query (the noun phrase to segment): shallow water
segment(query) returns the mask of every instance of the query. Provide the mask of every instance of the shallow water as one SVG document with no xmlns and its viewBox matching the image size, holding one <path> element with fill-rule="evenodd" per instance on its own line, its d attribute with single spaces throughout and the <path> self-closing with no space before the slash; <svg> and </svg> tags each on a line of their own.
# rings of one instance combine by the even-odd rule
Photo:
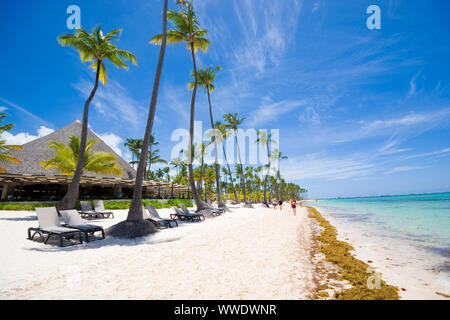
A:
<svg viewBox="0 0 450 320">
<path fill-rule="evenodd" d="M 439 278 L 449 287 L 450 273 L 450 193 L 439 193 L 435 194 L 425 194 L 390 196 L 333 199 L 319 200 L 315 205 L 322 211 L 334 219 L 340 225 L 372 239 L 383 242 L 384 247 L 390 247 L 398 253 L 399 247 L 404 256 L 414 258 L 420 257 L 427 262 L 426 268 L 430 269 L 439 274 Z"/>
</svg>

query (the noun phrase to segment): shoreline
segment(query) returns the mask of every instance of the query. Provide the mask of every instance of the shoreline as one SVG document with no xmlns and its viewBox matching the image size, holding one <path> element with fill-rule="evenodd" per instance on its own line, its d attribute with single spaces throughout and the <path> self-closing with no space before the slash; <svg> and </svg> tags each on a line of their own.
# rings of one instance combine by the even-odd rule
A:
<svg viewBox="0 0 450 320">
<path fill-rule="evenodd" d="M 331 213 L 318 205 L 314 206 L 337 230 L 337 239 L 349 243 L 354 249 L 352 252 L 358 259 L 367 263 L 376 270 L 381 273 L 383 278 L 389 283 L 399 288 L 399 294 L 401 299 L 412 299 L 416 300 L 429 299 L 448 299 L 447 287 L 443 284 L 439 274 L 435 272 L 433 265 L 426 259 L 426 255 L 417 248 L 412 247 L 399 239 L 393 239 L 374 236 L 364 231 L 358 229 L 356 225 L 345 223 L 334 217 Z"/>
</svg>

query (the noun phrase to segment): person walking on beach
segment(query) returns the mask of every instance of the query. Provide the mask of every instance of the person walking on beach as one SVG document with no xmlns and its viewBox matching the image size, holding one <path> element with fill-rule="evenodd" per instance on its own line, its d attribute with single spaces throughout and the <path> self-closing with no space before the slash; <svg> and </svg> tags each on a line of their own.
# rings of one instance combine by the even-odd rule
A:
<svg viewBox="0 0 450 320">
<path fill-rule="evenodd" d="M 277 206 L 278 202 L 275 198 L 273 201 L 273 207 L 275 211 L 277 210 Z"/>
<path fill-rule="evenodd" d="M 291 200 L 291 208 L 292 206 L 294 216 L 296 216 L 296 199 L 292 199 L 294 200 Z"/>
<path fill-rule="evenodd" d="M 284 210 L 283 209 L 283 201 L 280 199 L 278 203 L 280 208 L 280 211 Z"/>
</svg>

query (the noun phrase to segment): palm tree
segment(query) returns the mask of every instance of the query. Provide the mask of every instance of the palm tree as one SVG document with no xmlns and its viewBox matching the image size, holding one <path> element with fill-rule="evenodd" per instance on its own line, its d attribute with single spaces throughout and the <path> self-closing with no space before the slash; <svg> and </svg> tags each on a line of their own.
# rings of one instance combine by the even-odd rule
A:
<svg viewBox="0 0 450 320">
<path fill-rule="evenodd" d="M 283 156 L 281 152 L 277 149 L 275 149 L 272 154 L 272 160 L 273 158 L 276 162 L 277 161 L 278 166 L 276 174 L 276 178 L 278 187 L 278 197 L 281 198 L 280 189 L 280 187 L 278 181 L 282 182 L 281 181 L 280 166 L 281 160 L 285 159 L 289 159 L 288 158 L 287 156 Z"/>
<path fill-rule="evenodd" d="M 260 144 L 261 148 L 266 148 L 268 160 L 267 168 L 267 172 L 264 179 L 264 205 L 268 207 L 269 207 L 269 205 L 267 199 L 267 184 L 271 166 L 271 154 L 269 144 L 273 145 L 278 143 L 273 139 L 272 138 L 272 134 L 267 134 L 266 130 L 261 130 L 257 132 L 257 139 L 255 142 Z"/>
<path fill-rule="evenodd" d="M 113 30 L 104 36 L 101 30 L 101 26 L 98 26 L 89 33 L 82 28 L 75 31 L 75 35 L 71 34 L 60 35 L 57 39 L 62 46 L 69 46 L 77 50 L 80 54 L 82 62 L 93 62 L 90 67 L 95 70 L 96 74 L 94 87 L 84 106 L 79 157 L 74 175 L 67 192 L 59 204 L 59 209 L 74 209 L 78 198 L 79 186 L 84 164 L 84 155 L 86 148 L 88 121 L 89 106 L 94 97 L 98 87 L 99 79 L 105 86 L 107 81 L 107 75 L 106 68 L 104 61 L 108 60 L 115 66 L 119 68 L 129 69 L 123 59 L 127 59 L 133 64 L 137 65 L 137 60 L 135 56 L 128 51 L 118 49 L 113 43 L 120 35 L 122 29 L 117 29 Z"/>
<path fill-rule="evenodd" d="M 119 224 L 109 229 L 110 233 L 118 236 L 127 237 L 135 237 L 142 236 L 154 231 L 154 227 L 143 220 L 142 203 L 142 187 L 147 161 L 147 152 L 141 152 L 136 177 L 132 202 L 125 223 Z M 152 132 L 153 122 L 155 114 L 160 80 L 162 71 L 167 40 L 167 22 L 168 0 L 164 0 L 163 17 L 163 31 L 161 37 L 161 47 L 159 55 L 153 87 L 147 123 L 145 131 L 143 150 L 148 150 L 150 141 L 150 136 Z"/>
<path fill-rule="evenodd" d="M 167 42 L 175 44 L 185 42 L 187 48 L 191 53 L 195 79 L 191 101 L 190 118 L 190 132 L 188 148 L 188 160 L 189 179 L 193 198 L 197 207 L 197 211 L 205 210 L 207 207 L 200 199 L 195 185 L 192 161 L 192 159 L 189 155 L 192 153 L 192 149 L 194 130 L 195 103 L 198 81 L 195 54 L 199 49 L 206 53 L 210 43 L 205 37 L 208 32 L 206 29 L 200 29 L 199 22 L 193 7 L 192 2 L 182 1 L 181 5 L 187 4 L 179 11 L 175 11 L 169 10 L 168 15 L 168 19 L 172 22 L 175 27 L 175 29 L 167 31 Z M 152 38 L 152 43 L 159 44 L 162 38 L 162 35 L 157 35 Z"/>
<path fill-rule="evenodd" d="M 170 182 L 171 178 L 170 173 L 170 167 L 165 167 L 161 170 L 164 172 L 166 178 L 166 182 Z"/>
<path fill-rule="evenodd" d="M 161 163 L 167 164 L 167 161 L 161 158 L 159 154 L 159 149 L 154 149 L 153 151 L 149 150 L 148 153 L 148 161 L 147 159 L 148 165 L 148 173 L 149 171 L 150 173 L 152 164 Z"/>
<path fill-rule="evenodd" d="M 143 139 L 138 139 L 128 138 L 124 144 L 124 146 L 128 147 L 132 155 L 132 161 L 129 162 L 133 167 L 138 164 L 137 158 L 138 160 L 139 158 L 143 144 Z"/>
<path fill-rule="evenodd" d="M 155 153 L 152 151 L 153 147 L 154 146 L 159 145 L 159 142 L 157 142 L 154 135 L 152 133 L 150 136 L 149 147 L 148 164 L 149 162 L 148 171 L 152 170 L 151 169 L 151 167 L 152 163 L 166 163 L 168 162 L 164 160 L 159 158 L 159 156 L 152 162 L 151 159 L 153 154 L 156 154 L 159 152 L 159 148 Z M 144 174 L 144 179 L 148 177 L 146 176 L 148 175 Z M 160 161 L 161 160 L 163 161 Z"/>
<path fill-rule="evenodd" d="M 22 150 L 23 148 L 22 146 L 16 145 L 7 145 L 5 140 L 0 140 L 0 164 L 5 164 L 3 163 L 11 162 L 20 164 L 21 162 L 20 160 L 13 156 L 9 154 L 12 150 Z M 14 124 L 10 123 L 0 126 L 0 137 L 6 131 L 7 131 L 11 130 L 14 126 Z M 0 123 L 7 115 L 4 113 L 0 113 Z M 0 173 L 5 173 L 6 171 L 5 167 L 0 166 Z"/>
<path fill-rule="evenodd" d="M 181 168 L 183 164 L 183 160 L 181 158 L 177 157 L 178 158 L 174 158 L 170 163 L 170 165 L 171 165 L 176 169 L 177 173 L 177 176 L 180 172 L 180 168 Z"/>
<path fill-rule="evenodd" d="M 242 122 L 247 118 L 238 118 L 238 114 L 237 113 L 231 114 L 232 113 L 224 115 L 224 119 L 226 122 L 225 127 L 229 129 L 234 131 L 235 139 L 240 166 L 241 177 L 243 185 L 243 189 L 244 203 L 244 207 L 253 208 L 253 206 L 248 202 L 246 194 L 246 187 L 241 157 L 240 150 L 237 137 L 238 135 L 238 126 L 242 124 Z"/>
<path fill-rule="evenodd" d="M 222 143 L 224 158 L 228 169 L 228 173 L 230 177 L 230 180 L 236 203 L 240 203 L 235 188 L 232 173 L 232 171 L 228 162 L 227 159 L 225 147 L 223 140 L 229 137 L 230 133 L 230 132 L 226 126 L 219 121 L 218 120 L 215 124 L 215 128 L 220 134 L 218 138 L 218 143 Z"/>
<path fill-rule="evenodd" d="M 212 138 L 214 142 L 215 162 L 215 171 L 216 185 L 217 193 L 218 207 L 225 208 L 225 204 L 222 199 L 220 185 L 220 180 L 218 156 L 217 142 L 215 137 L 216 135 L 216 129 L 214 125 L 211 102 L 210 93 L 216 89 L 213 83 L 215 79 L 217 71 L 223 69 L 218 66 L 214 68 L 211 66 L 206 69 L 198 69 L 198 85 L 203 86 L 208 98 L 209 106 L 209 111 L 211 126 L 212 131 L 213 129 L 214 135 Z M 195 86 L 195 82 L 190 82 L 188 85 L 189 89 L 191 89 Z"/>
<path fill-rule="evenodd" d="M 49 142 L 51 143 L 47 146 L 55 150 L 55 156 L 48 161 L 39 163 L 44 169 L 57 168 L 61 174 L 73 176 L 75 174 L 79 158 L 80 150 L 80 138 L 77 136 L 71 136 L 70 141 L 67 146 L 63 143 L 55 141 Z M 99 152 L 91 151 L 91 149 L 99 140 L 92 139 L 87 141 L 87 142 L 84 154 L 83 172 L 92 172 L 100 174 L 122 176 L 122 170 L 118 163 L 115 155 L 105 152 Z"/>
</svg>

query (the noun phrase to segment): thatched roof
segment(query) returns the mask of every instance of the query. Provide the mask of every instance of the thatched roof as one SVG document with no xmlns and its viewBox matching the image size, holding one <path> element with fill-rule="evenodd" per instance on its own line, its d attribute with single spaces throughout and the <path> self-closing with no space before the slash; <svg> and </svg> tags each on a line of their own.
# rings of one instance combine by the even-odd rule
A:
<svg viewBox="0 0 450 320">
<path fill-rule="evenodd" d="M 72 135 L 80 136 L 82 127 L 81 122 L 77 120 L 67 126 L 55 131 L 48 135 L 34 140 L 23 145 L 23 150 L 13 151 L 11 155 L 21 160 L 21 164 L 17 164 L 8 162 L 2 165 L 8 174 L 52 175 L 60 175 L 59 170 L 55 168 L 46 170 L 38 163 L 51 159 L 54 155 L 54 149 L 47 147 L 51 141 L 56 141 L 68 144 Z M 136 171 L 123 159 L 116 153 L 92 131 L 88 128 L 88 139 L 95 139 L 99 141 L 92 148 L 93 151 L 100 151 L 114 154 L 117 158 L 117 162 L 122 169 L 123 173 L 122 179 L 134 179 L 136 175 Z M 119 178 L 112 175 L 105 176 L 90 172 L 86 172 L 85 176 L 100 178 L 104 177 L 111 178 Z"/>
</svg>

